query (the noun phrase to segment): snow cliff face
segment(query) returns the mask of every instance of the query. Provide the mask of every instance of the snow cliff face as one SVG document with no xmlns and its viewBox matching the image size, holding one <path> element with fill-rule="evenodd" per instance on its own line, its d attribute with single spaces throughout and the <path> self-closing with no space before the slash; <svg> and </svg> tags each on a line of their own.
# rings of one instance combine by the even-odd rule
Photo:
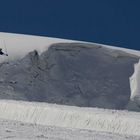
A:
<svg viewBox="0 0 140 140">
<path fill-rule="evenodd" d="M 114 109 L 125 109 L 130 99 L 130 92 L 129 77 L 134 73 L 133 66 L 138 61 L 137 57 L 129 54 L 122 51 L 118 51 L 105 48 L 98 45 L 89 44 L 83 43 L 59 43 L 51 45 L 48 50 L 39 55 L 38 51 L 31 52 L 22 59 L 8 63 L 1 63 L 0 70 L 0 99 L 12 99 L 30 101 L 38 101 L 42 102 L 55 103 L 59 104 L 66 105 L 89 107 L 96 107 Z"/>
</svg>

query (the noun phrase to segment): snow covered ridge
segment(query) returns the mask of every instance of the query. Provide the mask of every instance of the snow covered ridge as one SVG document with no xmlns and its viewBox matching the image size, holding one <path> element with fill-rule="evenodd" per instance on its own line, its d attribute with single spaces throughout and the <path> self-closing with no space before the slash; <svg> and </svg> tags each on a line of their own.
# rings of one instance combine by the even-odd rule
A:
<svg viewBox="0 0 140 140">
<path fill-rule="evenodd" d="M 19 59 L 22 58 L 30 52 L 34 50 L 36 50 L 40 53 L 41 53 L 47 50 L 50 45 L 54 43 L 67 42 L 77 42 L 75 41 L 63 39 L 54 38 L 48 37 L 44 37 L 28 35 L 19 34 L 7 33 L 0 32 L 0 48 L 2 48 L 5 53 L 8 53 L 9 57 L 8 59 L 11 60 Z M 5 57 L 0 57 L 0 62 L 7 61 L 7 57 L 3 56 Z"/>
<path fill-rule="evenodd" d="M 0 103 L 0 118 L 19 121 L 32 123 L 37 124 L 54 126 L 72 128 L 86 129 L 91 130 L 109 132 L 132 135 L 140 135 L 140 114 L 138 113 L 127 112 L 123 111 L 107 110 L 92 108 L 85 108 L 73 107 L 57 105 L 44 103 L 29 102 L 13 101 L 1 100 Z"/>
<path fill-rule="evenodd" d="M 63 39 L 47 37 L 38 36 L 28 35 L 19 34 L 11 33 L 0 32 L 0 48 L 1 48 L 5 51 L 3 52 L 8 52 L 10 61 L 11 60 L 18 59 L 22 58 L 30 52 L 34 50 L 36 50 L 40 53 L 41 53 L 46 50 L 47 50 L 49 46 L 55 43 L 70 43 L 74 42 L 89 43 L 89 42 L 77 41 L 73 40 Z M 140 52 L 139 51 L 122 48 L 106 45 L 96 43 L 92 43 L 90 42 L 90 44 L 104 46 L 104 47 L 113 49 L 118 50 L 122 50 L 131 54 L 135 55 L 140 56 Z M 7 61 L 7 57 L 1 57 L 0 60 L 0 62 Z M 6 49 L 5 47 L 6 45 Z"/>
</svg>

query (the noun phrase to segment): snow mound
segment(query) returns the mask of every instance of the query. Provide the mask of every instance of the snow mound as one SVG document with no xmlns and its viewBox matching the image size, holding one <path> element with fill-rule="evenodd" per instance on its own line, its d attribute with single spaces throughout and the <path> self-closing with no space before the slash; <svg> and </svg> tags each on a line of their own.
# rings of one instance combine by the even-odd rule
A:
<svg viewBox="0 0 140 140">
<path fill-rule="evenodd" d="M 97 107 L 111 109 L 125 109 L 130 100 L 130 92 L 129 77 L 134 73 L 133 66 L 138 61 L 137 57 L 127 53 L 121 51 L 117 51 L 105 48 L 99 45 L 84 43 L 57 43 L 50 46 L 48 50 L 43 52 L 42 54 L 39 54 L 37 50 L 31 52 L 23 58 L 19 60 L 8 63 L 1 63 L 0 70 L 0 99 L 12 99 L 30 101 L 37 101 L 42 102 L 55 103 L 65 105 L 77 106 L 84 107 Z"/>
<path fill-rule="evenodd" d="M 85 108 L 73 107 L 56 105 L 52 104 L 43 103 L 39 103 L 33 102 L 35 103 L 13 101 L 1 100 L 0 103 L 0 118 L 4 119 L 20 121 L 29 123 L 45 125 L 52 126 L 64 127 L 68 128 L 72 128 L 85 129 L 99 131 L 109 132 L 122 134 L 135 135 L 140 135 L 140 114 L 136 113 L 120 111 L 107 110 L 92 108 Z"/>
</svg>

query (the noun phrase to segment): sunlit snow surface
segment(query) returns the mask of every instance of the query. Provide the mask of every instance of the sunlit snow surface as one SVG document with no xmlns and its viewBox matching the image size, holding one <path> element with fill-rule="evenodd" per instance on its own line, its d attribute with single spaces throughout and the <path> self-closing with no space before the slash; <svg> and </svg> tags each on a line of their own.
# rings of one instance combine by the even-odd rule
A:
<svg viewBox="0 0 140 140">
<path fill-rule="evenodd" d="M 104 45 L 99 44 L 53 38 L 33 36 L 5 33 L 0 33 L 0 43 L 4 53 L 8 53 L 8 57 L 4 56 L 0 56 L 1 65 L 0 66 L 0 99 L 9 99 L 7 100 L 0 100 L 0 118 L 5 119 L 19 121 L 40 125 L 48 125 L 47 126 L 41 126 L 43 134 L 37 136 L 33 134 L 22 138 L 43 139 L 60 139 L 65 137 L 67 139 L 86 139 L 85 134 L 89 140 L 94 135 L 95 139 L 137 139 L 140 131 L 139 113 L 135 113 L 124 111 L 123 112 L 119 111 L 99 109 L 79 108 L 82 107 L 96 107 L 110 109 L 122 109 L 127 110 L 140 111 L 139 106 L 139 63 L 140 52 L 132 50 Z M 13 139 L 15 139 L 23 135 L 18 132 L 12 133 L 1 131 L 3 137 L 3 133 L 7 136 L 5 139 L 12 139 L 9 135 L 14 134 Z M 48 124 L 51 125 L 52 136 L 50 137 L 44 133 L 45 127 L 49 129 Z M 62 104 L 59 106 L 44 103 L 35 103 L 22 102 L 24 101 L 35 101 Z M 32 126 L 28 126 L 29 131 L 39 131 L 37 127 L 32 130 Z M 121 134 L 123 136 L 105 133 L 100 132 L 101 131 Z M 80 136 L 81 129 L 86 129 L 84 135 Z M 56 137 L 56 133 L 62 133 L 62 136 Z M 71 130 L 59 128 L 59 127 L 72 128 Z M 7 101 L 10 100 L 21 100 L 23 101 Z M 75 133 L 70 132 L 77 128 Z M 135 135 L 135 137 L 131 137 L 128 135 Z M 8 125 L 12 125 L 11 120 Z M 17 121 L 15 125 L 20 125 Z M 64 105 L 69 105 L 69 107 L 63 106 Z M 0 123 L 1 127 L 4 123 Z M 26 133 L 24 129 L 22 133 Z M 71 107 L 73 106 L 80 106 L 78 107 Z M 73 135 L 69 137 L 70 133 Z M 93 130 L 98 132 L 92 132 Z"/>
<path fill-rule="evenodd" d="M 115 133 L 121 134 L 134 135 L 140 135 L 140 114 L 138 113 L 123 111 L 108 110 L 93 108 L 83 108 L 66 106 L 49 104 L 45 103 L 28 102 L 24 102 L 20 101 L 20 102 L 15 101 L 1 100 L 0 103 L 0 118 L 1 118 L 29 123 L 51 126 L 63 127 L 68 128 L 72 128 L 83 129 L 99 131 Z"/>
<path fill-rule="evenodd" d="M 3 52 L 8 52 L 9 56 L 9 59 L 16 59 L 21 58 L 28 54 L 30 52 L 36 49 L 39 53 L 41 53 L 47 49 L 51 44 L 58 43 L 67 43 L 76 42 L 80 42 L 82 41 L 76 41 L 64 39 L 55 38 L 47 37 L 36 36 L 28 35 L 16 34 L 10 33 L 6 33 L 0 32 L 0 48 L 1 48 L 5 51 Z M 140 56 L 140 52 L 138 51 L 132 50 L 116 47 L 94 43 L 90 43 L 90 44 L 94 44 L 104 46 L 108 48 L 120 50 L 124 50 L 126 52 L 130 52 L 130 53 L 135 55 Z M 0 61 L 7 61 L 7 58 L 5 57 L 2 59 L 1 57 Z M 81 42 L 83 43 L 87 43 L 88 42 Z M 6 45 L 6 49 L 5 47 Z"/>
</svg>

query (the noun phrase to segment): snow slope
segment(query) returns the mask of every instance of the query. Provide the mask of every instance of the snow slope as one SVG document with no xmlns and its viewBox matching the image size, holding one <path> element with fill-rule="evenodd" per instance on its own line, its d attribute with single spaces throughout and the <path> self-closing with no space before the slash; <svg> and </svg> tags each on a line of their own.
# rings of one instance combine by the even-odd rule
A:
<svg viewBox="0 0 140 140">
<path fill-rule="evenodd" d="M 46 50 L 47 50 L 50 45 L 54 43 L 67 42 L 74 42 L 74 41 L 62 39 L 46 37 L 42 37 L 29 35 L 16 34 L 8 33 L 4 33 L 0 32 L 0 48 L 2 48 L 6 54 L 7 52 L 9 56 L 9 60 L 19 59 L 23 57 L 29 53 L 30 52 L 34 50 L 36 50 L 40 53 L 41 53 Z M 7 61 L 7 57 L 0 56 L 0 62 Z"/>
<path fill-rule="evenodd" d="M 21 140 L 19 139 L 26 140 L 79 140 L 102 140 L 139 140 L 140 137 L 138 136 L 122 135 L 104 132 L 105 133 L 101 132 L 88 130 L 80 129 L 74 129 L 51 126 L 40 125 L 28 123 L 26 123 L 15 121 L 6 120 L 0 119 L 0 139 L 5 140 Z"/>
<path fill-rule="evenodd" d="M 123 111 L 107 110 L 92 108 L 85 108 L 73 107 L 56 105 L 52 104 L 31 102 L 24 102 L 1 100 L 0 103 L 0 118 L 5 119 L 20 121 L 29 123 L 45 125 L 63 127 L 70 128 L 74 128 L 91 130 L 109 132 L 121 134 L 136 135 L 140 135 L 140 115 L 139 113 L 125 112 Z"/>
<path fill-rule="evenodd" d="M 107 110 L 92 108 L 85 108 L 73 107 L 72 106 L 97 107 L 113 109 L 124 109 L 140 111 L 139 104 L 139 70 L 140 64 L 138 63 L 140 55 L 139 51 L 132 50 L 93 43 L 89 43 L 80 41 L 75 41 L 62 39 L 24 35 L 5 33 L 0 33 L 1 48 L 2 48 L 4 52 L 9 54 L 9 57 L 4 56 L 0 56 L 0 99 L 9 99 L 29 101 L 37 101 L 62 104 L 63 105 L 71 105 L 71 107 L 55 105 L 44 103 L 35 103 L 16 101 L 0 100 L 0 118 L 25 122 L 44 125 L 48 125 L 62 127 L 66 127 L 91 130 L 108 132 L 131 135 L 140 135 L 140 122 L 139 120 L 140 114 L 132 112 L 122 111 Z M 132 75 L 129 82 L 129 77 Z M 135 70 L 133 67 L 135 64 Z M 131 87 L 131 93 L 129 92 Z M 8 61 L 9 63 L 4 63 Z"/>
<path fill-rule="evenodd" d="M 7 51 L 9 55 L 9 59 L 11 60 L 19 58 L 19 59 L 22 58 L 30 52 L 36 49 L 37 51 L 41 53 L 47 49 L 51 44 L 58 43 L 62 43 L 78 42 L 91 44 L 96 45 L 102 46 L 113 49 L 118 50 L 122 50 L 126 52 L 130 53 L 134 55 L 140 56 L 140 52 L 138 51 L 122 48 L 112 46 L 104 45 L 96 43 L 92 43 L 80 41 L 76 41 L 72 40 L 62 39 L 47 37 L 36 36 L 30 35 L 16 34 L 12 33 L 8 33 L 0 32 L 0 49 L 1 47 L 4 51 L 5 52 Z M 7 57 L 3 57 L 3 59 L 1 55 L 1 57 L 0 62 L 7 61 Z M 5 47 L 6 45 L 6 49 Z"/>
</svg>

